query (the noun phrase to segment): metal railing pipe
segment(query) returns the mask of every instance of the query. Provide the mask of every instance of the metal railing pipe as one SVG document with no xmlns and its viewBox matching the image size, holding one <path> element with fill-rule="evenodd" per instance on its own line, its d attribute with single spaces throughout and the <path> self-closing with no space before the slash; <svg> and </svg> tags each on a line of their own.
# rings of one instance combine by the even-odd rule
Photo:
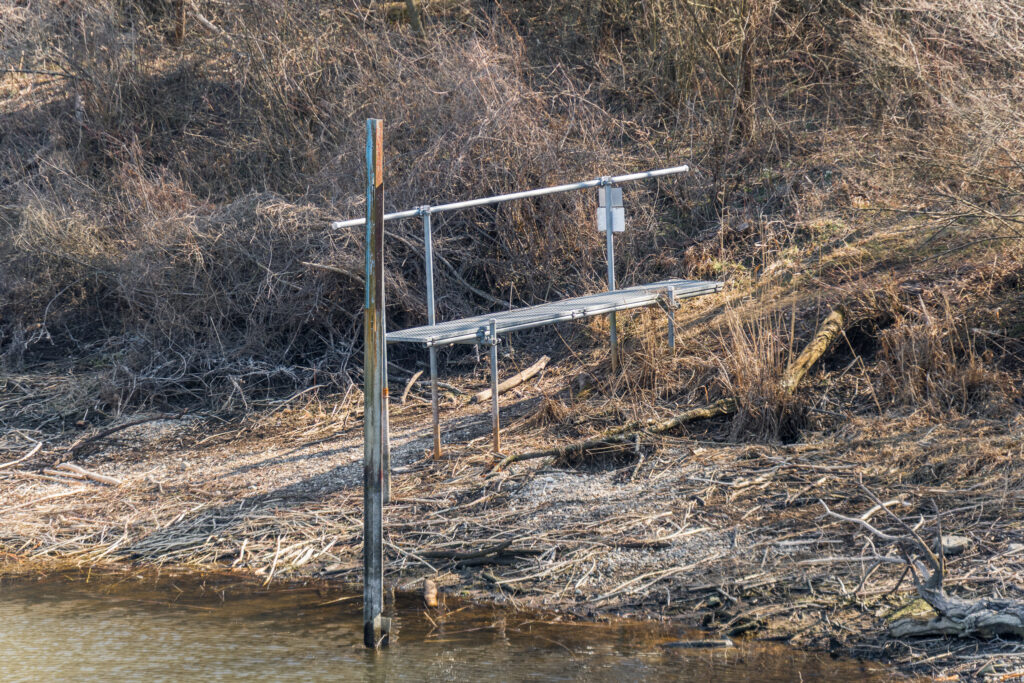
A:
<svg viewBox="0 0 1024 683">
<path fill-rule="evenodd" d="M 357 227 L 365 224 L 365 218 L 358 218 L 341 221 L 336 221 L 331 223 L 331 227 L 335 229 L 349 227 Z M 403 218 L 413 217 L 419 215 L 421 209 L 414 209 L 384 215 L 382 220 L 386 221 Z"/>
<path fill-rule="evenodd" d="M 498 347 L 498 340 L 497 333 L 496 322 L 493 318 L 489 323 L 490 361 L 491 375 L 492 411 L 493 449 L 494 453 L 500 453 L 500 426 L 498 390 L 498 363 L 497 359 Z"/>
<path fill-rule="evenodd" d="M 437 213 L 500 203 L 513 200 L 529 198 L 606 185 L 613 185 L 642 179 L 653 178 L 687 172 L 690 170 L 688 164 L 674 167 L 611 177 L 606 177 L 585 181 L 500 195 L 402 211 L 383 215 L 385 221 L 417 216 L 424 212 Z M 359 226 L 365 224 L 365 218 L 331 222 L 331 227 L 336 229 Z"/>
</svg>

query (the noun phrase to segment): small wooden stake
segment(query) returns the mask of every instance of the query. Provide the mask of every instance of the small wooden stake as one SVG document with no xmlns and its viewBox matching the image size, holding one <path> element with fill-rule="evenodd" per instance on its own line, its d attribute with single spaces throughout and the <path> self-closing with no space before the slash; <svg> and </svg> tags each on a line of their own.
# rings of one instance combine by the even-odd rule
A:
<svg viewBox="0 0 1024 683">
<path fill-rule="evenodd" d="M 175 0 L 173 7 L 175 15 L 173 41 L 174 46 L 181 46 L 184 42 L 186 30 L 186 0 Z"/>
<path fill-rule="evenodd" d="M 407 13 L 410 26 L 413 32 L 418 36 L 422 36 L 423 32 L 419 8 L 418 8 L 416 0 L 406 0 Z"/>
</svg>

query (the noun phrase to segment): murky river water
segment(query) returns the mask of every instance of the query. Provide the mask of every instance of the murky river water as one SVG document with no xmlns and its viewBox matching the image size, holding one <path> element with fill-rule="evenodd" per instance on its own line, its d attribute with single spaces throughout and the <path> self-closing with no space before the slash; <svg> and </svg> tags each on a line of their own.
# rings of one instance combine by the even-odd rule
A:
<svg viewBox="0 0 1024 683">
<path fill-rule="evenodd" d="M 415 599 L 399 600 L 392 611 L 397 618 L 398 636 L 389 649 L 376 653 L 363 649 L 359 600 L 307 588 L 265 590 L 223 577 L 198 582 L 182 576 L 103 577 L 69 574 L 43 580 L 0 579 L 0 681 L 74 680 L 79 681 L 122 680 L 169 681 L 192 680 L 335 680 L 408 681 L 437 680 L 480 681 L 548 680 L 625 681 L 648 680 L 707 681 L 854 681 L 889 680 L 886 671 L 877 665 L 831 659 L 827 655 L 803 653 L 779 646 L 746 645 L 726 650 L 665 649 L 662 644 L 685 636 L 672 629 L 633 623 L 568 625 L 545 623 L 534 618 L 496 609 L 451 607 L 426 614 Z"/>
</svg>

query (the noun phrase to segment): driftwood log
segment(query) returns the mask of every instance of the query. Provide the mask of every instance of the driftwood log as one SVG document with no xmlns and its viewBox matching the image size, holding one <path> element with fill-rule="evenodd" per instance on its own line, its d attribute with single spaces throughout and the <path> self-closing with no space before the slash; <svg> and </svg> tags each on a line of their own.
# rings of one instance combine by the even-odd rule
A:
<svg viewBox="0 0 1024 683">
<path fill-rule="evenodd" d="M 735 413 L 738 407 L 735 398 L 723 398 L 709 405 L 688 410 L 666 419 L 658 420 L 634 421 L 608 430 L 599 436 L 586 440 L 538 451 L 509 455 L 494 466 L 493 470 L 500 470 L 511 463 L 545 457 L 563 458 L 582 454 L 589 451 L 632 442 L 640 432 L 655 434 L 667 432 L 685 424 Z M 845 328 L 847 316 L 844 308 L 840 306 L 832 310 L 816 332 L 814 338 L 788 368 L 780 384 L 786 392 L 792 393 L 810 369 L 825 353 Z"/>
<path fill-rule="evenodd" d="M 82 454 L 82 450 L 98 441 L 125 429 L 151 422 L 161 420 L 182 419 L 187 413 L 187 409 L 176 414 L 163 414 L 142 418 L 111 427 L 94 434 L 84 436 L 76 441 L 69 447 L 68 451 L 72 457 L 79 458 Z"/>
<path fill-rule="evenodd" d="M 792 394 L 809 370 L 828 349 L 845 328 L 847 315 L 844 307 L 840 306 L 830 312 L 826 319 L 819 327 L 813 339 L 804 349 L 795 361 L 790 364 L 781 383 L 783 390 Z"/>
<path fill-rule="evenodd" d="M 521 372 L 505 380 L 498 385 L 498 391 L 499 395 L 521 384 L 535 376 L 549 364 L 550 359 L 547 355 L 543 356 L 535 363 Z M 474 394 L 472 401 L 476 403 L 481 403 L 491 398 L 491 389 L 487 388 Z"/>
<path fill-rule="evenodd" d="M 422 553 L 421 557 L 431 560 L 436 559 L 445 559 L 454 562 L 456 567 L 461 568 L 485 565 L 503 565 L 515 563 L 518 556 L 541 554 L 543 551 L 538 549 L 518 548 L 511 547 L 513 540 L 507 540 L 499 544 L 476 551 L 429 551 Z"/>
<path fill-rule="evenodd" d="M 833 512 L 823 501 L 819 501 L 829 516 L 844 521 L 857 524 L 877 539 L 894 543 L 901 557 L 887 555 L 873 558 L 881 562 L 902 563 L 909 567 L 918 595 L 935 610 L 937 616 L 926 621 L 909 618 L 898 619 L 889 626 L 889 635 L 895 638 L 933 636 L 978 637 L 1024 637 L 1024 602 L 1004 599 L 985 598 L 968 600 L 949 595 L 944 591 L 945 563 L 940 544 L 937 553 L 926 543 L 918 532 L 887 507 L 868 489 L 861 484 L 861 490 L 876 506 L 880 506 L 902 531 L 899 535 L 884 532 L 859 518 L 849 517 Z M 942 539 L 941 516 L 936 514 L 936 537 Z"/>
<path fill-rule="evenodd" d="M 513 540 L 508 540 L 501 543 L 476 551 L 427 551 L 421 554 L 424 557 L 430 559 L 446 559 L 459 561 L 483 557 L 500 554 L 509 548 L 512 544 Z"/>
</svg>

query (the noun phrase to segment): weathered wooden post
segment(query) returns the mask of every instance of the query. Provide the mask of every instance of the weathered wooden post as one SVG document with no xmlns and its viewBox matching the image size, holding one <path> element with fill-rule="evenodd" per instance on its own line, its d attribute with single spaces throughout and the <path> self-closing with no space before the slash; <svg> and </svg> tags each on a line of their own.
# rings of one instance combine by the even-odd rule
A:
<svg viewBox="0 0 1024 683">
<path fill-rule="evenodd" d="M 390 620 L 382 616 L 383 594 L 382 522 L 384 486 L 387 386 L 384 315 L 383 240 L 383 188 L 382 121 L 370 118 L 367 122 L 366 160 L 367 164 L 367 205 L 365 255 L 364 353 L 364 532 L 363 536 L 364 554 L 364 643 L 366 647 L 377 648 L 388 644 Z"/>
</svg>

